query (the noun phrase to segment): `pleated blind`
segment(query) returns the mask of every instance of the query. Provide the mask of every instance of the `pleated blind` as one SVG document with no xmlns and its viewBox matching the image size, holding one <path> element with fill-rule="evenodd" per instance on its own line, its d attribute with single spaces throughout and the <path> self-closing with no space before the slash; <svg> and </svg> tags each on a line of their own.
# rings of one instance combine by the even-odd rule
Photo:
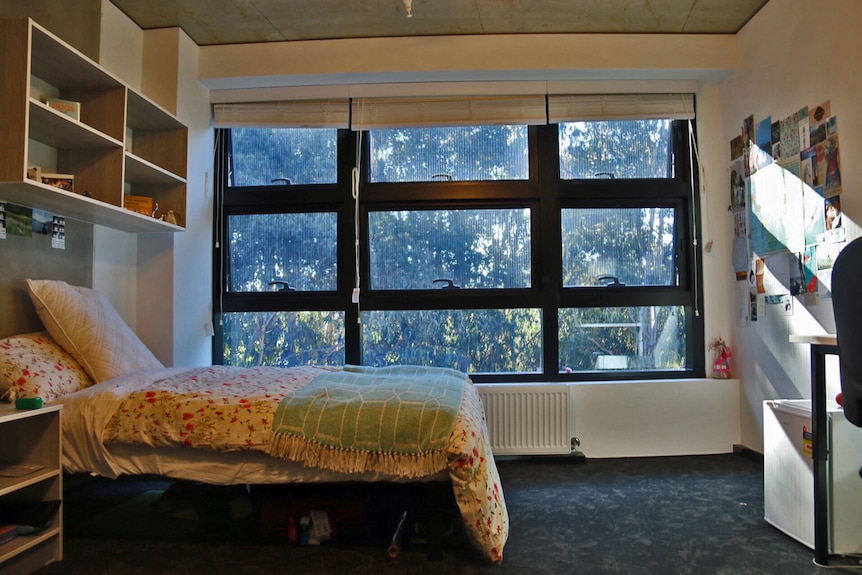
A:
<svg viewBox="0 0 862 575">
<path fill-rule="evenodd" d="M 214 104 L 215 126 L 219 128 L 252 127 L 349 128 L 360 130 L 410 127 L 557 123 L 571 121 L 644 119 L 694 119 L 694 94 L 680 93 L 656 94 L 612 94 L 548 95 L 539 95 L 514 96 L 412 97 L 375 98 L 228 103 Z"/>
<path fill-rule="evenodd" d="M 693 94 L 675 93 L 655 94 L 595 94 L 573 95 L 548 95 L 548 123 L 556 123 L 577 121 L 669 119 L 693 119 L 695 115 Z"/>
<path fill-rule="evenodd" d="M 216 128 L 284 127 L 299 128 L 349 128 L 349 100 L 317 100 L 239 103 L 220 103 L 214 105 L 214 120 Z"/>
<path fill-rule="evenodd" d="M 432 126 L 494 125 L 523 124 L 545 124 L 547 120 L 545 105 L 545 97 L 541 95 L 530 95 L 526 96 L 484 96 L 416 98 L 412 97 L 400 98 L 366 98 L 352 100 L 352 130 L 358 130 Z"/>
</svg>

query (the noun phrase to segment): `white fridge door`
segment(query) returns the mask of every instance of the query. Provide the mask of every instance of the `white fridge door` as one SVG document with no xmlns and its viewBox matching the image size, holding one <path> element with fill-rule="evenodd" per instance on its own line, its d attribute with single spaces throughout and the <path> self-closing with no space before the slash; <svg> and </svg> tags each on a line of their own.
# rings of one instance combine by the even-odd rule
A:
<svg viewBox="0 0 862 575">
<path fill-rule="evenodd" d="M 810 401 L 792 402 L 785 400 L 764 401 L 763 408 L 764 450 L 764 505 L 766 521 L 793 538 L 813 549 L 814 539 L 814 504 L 813 469 Z"/>
</svg>

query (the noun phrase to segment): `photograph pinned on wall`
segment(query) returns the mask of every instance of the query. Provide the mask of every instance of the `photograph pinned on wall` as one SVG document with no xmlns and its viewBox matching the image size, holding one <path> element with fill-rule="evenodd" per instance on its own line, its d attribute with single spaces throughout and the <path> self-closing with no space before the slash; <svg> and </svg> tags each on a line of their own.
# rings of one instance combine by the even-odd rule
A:
<svg viewBox="0 0 862 575">
<path fill-rule="evenodd" d="M 783 156 L 783 150 L 781 140 L 781 131 L 780 127 L 781 125 L 780 121 L 775 121 L 771 123 L 770 130 L 771 134 L 770 138 L 771 144 L 771 154 L 774 160 L 779 161 Z"/>
<path fill-rule="evenodd" d="M 767 116 L 756 124 L 754 136 L 755 138 L 755 145 L 751 147 L 749 160 L 750 164 L 750 173 L 752 174 L 772 163 L 774 160 L 773 154 L 772 129 L 771 117 Z"/>
<path fill-rule="evenodd" d="M 33 209 L 31 219 L 32 233 L 35 235 L 51 235 L 51 230 L 52 214 L 43 210 Z"/>
<path fill-rule="evenodd" d="M 790 253 L 788 259 L 788 278 L 790 295 L 801 295 L 806 293 L 807 289 L 807 285 L 805 280 L 804 261 L 804 253 Z"/>
<path fill-rule="evenodd" d="M 0 202 L 0 239 L 6 239 L 6 202 Z"/>
<path fill-rule="evenodd" d="M 765 260 L 759 257 L 755 256 L 750 260 L 750 264 L 748 278 L 748 286 L 751 293 L 760 294 L 765 293 L 765 285 L 764 281 L 765 267 Z"/>
<path fill-rule="evenodd" d="M 820 105 L 809 109 L 809 113 L 808 117 L 809 121 L 810 145 L 815 145 L 825 140 L 828 135 L 827 123 L 831 115 L 831 105 L 829 99 Z"/>
<path fill-rule="evenodd" d="M 824 203 L 824 199 L 822 195 L 822 187 L 814 188 L 807 185 L 803 185 L 803 209 L 805 245 L 810 246 L 818 243 L 822 243 L 825 230 Z"/>
<path fill-rule="evenodd" d="M 744 157 L 744 146 L 743 135 L 741 134 L 735 137 L 730 143 L 730 147 L 731 161 L 734 162 L 737 160 L 742 160 Z M 743 172 L 743 177 L 745 175 Z"/>
<path fill-rule="evenodd" d="M 734 236 L 732 254 L 732 261 L 737 280 L 745 280 L 748 275 L 749 269 L 749 248 L 747 228 L 747 215 L 745 211 L 734 212 Z"/>
<path fill-rule="evenodd" d="M 55 249 L 65 249 L 65 217 L 59 216 L 52 216 L 52 243 L 51 247 Z"/>
<path fill-rule="evenodd" d="M 761 313 L 762 308 L 763 304 L 763 295 L 753 294 L 749 293 L 749 312 L 750 322 L 756 322 Z"/>
<path fill-rule="evenodd" d="M 824 228 L 825 234 L 832 237 L 826 237 L 819 243 L 847 241 L 844 233 L 843 216 L 841 205 L 841 195 L 824 198 Z"/>
<path fill-rule="evenodd" d="M 783 158 L 791 158 L 798 157 L 800 150 L 799 121 L 799 111 L 780 121 L 780 126 L 779 130 L 780 136 L 780 149 Z"/>
<path fill-rule="evenodd" d="M 747 206 L 745 170 L 742 157 L 731 162 L 730 171 L 730 211 L 735 212 L 745 210 Z"/>
<path fill-rule="evenodd" d="M 811 146 L 810 135 L 810 128 L 808 108 L 806 105 L 805 107 L 801 108 L 798 114 L 799 123 L 798 124 L 799 144 L 799 148 L 798 152 Z"/>
<path fill-rule="evenodd" d="M 785 316 L 793 316 L 793 299 L 790 295 L 786 295 L 782 297 L 782 307 L 784 311 Z"/>
<path fill-rule="evenodd" d="M 747 288 L 745 280 L 736 282 L 737 320 L 737 327 L 748 327 L 753 319 L 756 320 L 756 317 L 752 319 L 751 312 L 752 309 L 751 304 L 750 294 Z"/>
<path fill-rule="evenodd" d="M 803 278 L 805 282 L 805 294 L 816 294 L 818 291 L 818 283 L 816 255 L 816 246 L 812 245 L 806 247 L 803 256 Z"/>
<path fill-rule="evenodd" d="M 822 243 L 816 246 L 816 268 L 818 273 L 818 277 L 821 277 L 821 272 L 825 272 L 831 275 L 831 271 L 838 254 L 843 246 L 843 244 Z"/>
<path fill-rule="evenodd" d="M 823 193 L 822 186 L 819 180 L 815 145 L 804 149 L 800 153 L 801 178 L 804 184 L 810 188 L 815 189 L 822 197 Z"/>
<path fill-rule="evenodd" d="M 746 179 L 751 175 L 750 166 L 751 168 L 751 157 L 752 149 L 755 147 L 754 118 L 752 114 L 743 120 L 743 137 L 744 147 L 743 151 L 745 174 Z"/>
<path fill-rule="evenodd" d="M 822 180 L 824 187 L 824 197 L 829 198 L 839 195 L 842 189 L 838 138 L 837 133 L 830 135 L 822 142 L 815 146 L 818 166 L 818 171 L 822 176 Z"/>
<path fill-rule="evenodd" d="M 25 237 L 32 237 L 32 209 L 26 207 L 13 204 L 7 204 L 6 209 L 6 228 L 7 234 Z"/>
</svg>

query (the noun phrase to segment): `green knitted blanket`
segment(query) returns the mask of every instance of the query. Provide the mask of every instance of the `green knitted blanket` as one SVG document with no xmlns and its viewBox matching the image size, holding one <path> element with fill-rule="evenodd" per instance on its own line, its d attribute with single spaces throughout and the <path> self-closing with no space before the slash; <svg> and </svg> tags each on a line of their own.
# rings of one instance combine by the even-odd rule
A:
<svg viewBox="0 0 862 575">
<path fill-rule="evenodd" d="M 405 477 L 419 477 L 433 474 L 446 468 L 447 462 L 446 446 L 454 427 L 462 401 L 464 386 L 471 382 L 465 374 L 451 369 L 414 366 L 396 366 L 380 368 L 347 365 L 343 370 L 323 373 L 310 383 L 286 395 L 277 409 L 273 424 L 274 435 L 270 451 L 271 455 L 345 473 L 378 472 Z"/>
</svg>

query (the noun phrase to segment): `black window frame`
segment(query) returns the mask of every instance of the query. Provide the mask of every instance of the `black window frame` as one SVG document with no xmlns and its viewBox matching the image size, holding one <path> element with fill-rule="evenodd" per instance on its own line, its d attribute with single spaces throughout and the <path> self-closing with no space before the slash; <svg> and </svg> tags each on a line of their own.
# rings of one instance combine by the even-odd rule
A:
<svg viewBox="0 0 862 575">
<path fill-rule="evenodd" d="M 350 189 L 357 146 L 362 146 L 359 206 L 360 228 L 360 292 L 361 310 L 476 309 L 540 308 L 542 316 L 543 356 L 541 373 L 470 374 L 474 381 L 579 381 L 705 378 L 705 348 L 700 255 L 699 174 L 690 149 L 692 133 L 688 121 L 678 119 L 672 123 L 673 177 L 665 179 L 612 179 L 562 180 L 559 175 L 558 126 L 554 124 L 529 127 L 530 177 L 523 181 L 441 181 L 373 184 L 365 179 L 369 167 L 368 137 L 345 128 L 338 132 L 338 183 L 328 184 L 228 188 L 230 164 L 230 129 L 218 129 L 215 172 L 219 182 L 215 211 L 214 284 L 214 316 L 213 362 L 222 361 L 223 335 L 218 319 L 221 312 L 246 311 L 343 311 L 345 319 L 345 363 L 359 365 L 361 358 L 360 308 L 353 301 L 355 260 L 354 215 L 356 204 Z M 531 287 L 518 289 L 414 290 L 369 290 L 368 214 L 379 209 L 531 208 L 532 272 Z M 561 209 L 574 207 L 673 207 L 676 211 L 676 251 L 678 286 L 629 286 L 611 289 L 599 286 L 562 287 Z M 293 292 L 231 293 L 225 289 L 228 255 L 222 236 L 228 217 L 239 214 L 335 210 L 338 215 L 338 289 L 334 292 Z M 634 306 L 643 305 L 672 305 L 686 308 L 687 356 L 685 370 L 613 370 L 566 373 L 559 371 L 558 312 L 560 308 Z"/>
</svg>

